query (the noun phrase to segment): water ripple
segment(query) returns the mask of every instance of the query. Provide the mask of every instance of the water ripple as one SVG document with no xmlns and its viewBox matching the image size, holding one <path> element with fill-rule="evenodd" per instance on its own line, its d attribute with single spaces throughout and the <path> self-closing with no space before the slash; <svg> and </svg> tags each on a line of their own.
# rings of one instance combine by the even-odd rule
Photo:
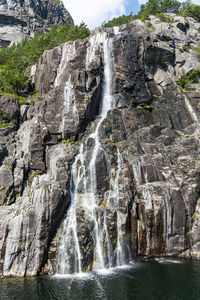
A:
<svg viewBox="0 0 200 300">
<path fill-rule="evenodd" d="M 39 277 L 27 279 L 8 279 L 0 280 L 0 300 L 134 300 L 175 300 L 179 299 L 184 300 L 196 300 L 200 299 L 200 262 L 196 262 L 170 259 L 162 259 L 161 261 L 149 260 L 142 262 L 136 262 L 126 266 L 93 272 L 70 275 L 57 275 L 50 277 Z"/>
</svg>

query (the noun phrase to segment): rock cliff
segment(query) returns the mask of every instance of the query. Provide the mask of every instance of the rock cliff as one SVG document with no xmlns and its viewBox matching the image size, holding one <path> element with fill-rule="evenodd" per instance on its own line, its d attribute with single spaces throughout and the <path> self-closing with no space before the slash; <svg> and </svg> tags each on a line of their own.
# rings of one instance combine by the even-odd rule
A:
<svg viewBox="0 0 200 300">
<path fill-rule="evenodd" d="M 120 215 L 123 246 L 127 256 L 180 256 L 200 259 L 200 179 L 200 135 L 199 118 L 200 88 L 198 84 L 188 86 L 186 90 L 181 90 L 177 85 L 177 80 L 185 73 L 200 66 L 200 60 L 192 49 L 186 51 L 184 46 L 190 45 L 195 47 L 200 40 L 199 24 L 192 19 L 174 16 L 176 22 L 167 24 L 152 16 L 150 27 L 149 21 L 143 22 L 138 20 L 119 28 L 101 29 L 95 30 L 89 38 L 66 43 L 49 51 L 45 51 L 36 65 L 31 68 L 30 79 L 37 89 L 37 96 L 26 99 L 20 99 L 5 95 L 0 96 L 0 115 L 1 121 L 0 138 L 0 273 L 4 276 L 29 276 L 44 272 L 55 273 L 63 228 L 63 221 L 71 201 L 70 189 L 72 189 L 72 165 L 77 167 L 82 163 L 80 159 L 75 162 L 78 153 L 85 150 L 84 164 L 84 173 L 86 177 L 79 186 L 79 205 L 77 209 L 77 235 L 83 259 L 83 269 L 88 270 L 92 268 L 94 256 L 93 249 L 94 238 L 91 233 L 94 225 L 83 209 L 84 203 L 83 199 L 89 199 L 89 194 L 84 194 L 84 184 L 90 185 L 89 170 L 94 143 L 92 134 L 98 115 L 104 87 L 104 53 L 102 47 L 102 34 L 112 40 L 112 95 L 115 105 L 99 125 L 99 142 L 102 148 L 97 152 L 95 166 L 96 170 L 99 220 L 103 222 L 105 211 L 109 222 L 103 233 L 102 242 L 109 236 L 109 242 L 112 247 L 113 260 L 116 260 L 118 238 L 116 225 L 118 213 Z M 115 197 L 117 192 L 117 212 Z"/>
<path fill-rule="evenodd" d="M 4 46 L 8 46 L 12 42 L 18 42 L 25 38 L 33 37 L 35 32 L 42 33 L 48 30 L 49 25 L 61 25 L 67 22 L 74 23 L 70 15 L 64 7 L 61 1 L 47 0 L 44 1 L 40 0 L 36 0 L 32 1 L 28 0 L 12 0 L 14 1 L 0 0 L 0 47 Z"/>
</svg>

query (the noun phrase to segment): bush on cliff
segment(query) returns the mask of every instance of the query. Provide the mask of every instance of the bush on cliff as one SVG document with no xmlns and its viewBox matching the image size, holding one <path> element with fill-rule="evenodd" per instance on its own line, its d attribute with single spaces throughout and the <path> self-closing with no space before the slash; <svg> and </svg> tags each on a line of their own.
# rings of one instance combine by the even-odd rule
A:
<svg viewBox="0 0 200 300">
<path fill-rule="evenodd" d="M 199 23 L 200 21 L 200 5 L 191 4 L 190 2 L 184 2 L 182 5 L 182 7 L 180 11 L 180 14 L 185 17 L 191 17 L 198 21 Z"/>
<path fill-rule="evenodd" d="M 40 36 L 36 34 L 33 40 L 25 39 L 20 43 L 9 48 L 0 48 L 0 91 L 6 93 L 21 94 L 28 89 L 28 79 L 25 73 L 26 69 L 30 66 L 35 63 L 44 51 L 51 49 L 63 43 L 71 40 L 82 39 L 89 36 L 90 32 L 86 25 L 83 23 L 79 26 L 74 26 L 68 23 L 64 25 L 58 26 L 53 26 L 49 32 Z"/>
<path fill-rule="evenodd" d="M 145 15 L 143 14 L 152 15 L 157 15 L 161 13 L 174 13 L 178 14 L 180 9 L 181 3 L 175 0 L 150 0 L 145 4 L 141 5 L 140 12 L 139 10 L 139 15 Z"/>
<path fill-rule="evenodd" d="M 199 45 L 195 48 L 193 48 L 196 53 L 199 57 L 200 59 L 200 43 L 197 44 Z"/>
<path fill-rule="evenodd" d="M 197 83 L 196 84 L 200 82 L 200 68 L 199 68 L 195 70 L 192 70 L 186 74 L 181 77 L 178 81 L 177 83 L 183 88 L 189 84 L 193 84 Z"/>
<path fill-rule="evenodd" d="M 129 15 L 123 15 L 119 17 L 115 18 L 114 18 L 106 23 L 105 21 L 102 25 L 104 27 L 110 27 L 119 26 L 123 24 L 127 24 L 134 20 L 138 19 L 139 18 L 138 15 L 133 16 L 131 12 Z"/>
<path fill-rule="evenodd" d="M 192 4 L 191 1 L 187 1 L 182 3 L 176 0 L 149 0 L 146 4 L 142 5 L 138 14 L 139 15 L 154 15 L 158 16 L 158 17 L 164 13 L 173 13 L 186 17 L 191 17 L 200 22 L 200 6 L 198 5 Z"/>
</svg>

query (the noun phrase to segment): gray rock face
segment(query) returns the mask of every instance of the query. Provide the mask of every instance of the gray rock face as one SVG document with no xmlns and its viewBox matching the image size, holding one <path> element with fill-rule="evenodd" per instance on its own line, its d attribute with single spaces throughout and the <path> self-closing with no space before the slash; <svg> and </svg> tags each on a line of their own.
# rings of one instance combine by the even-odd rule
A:
<svg viewBox="0 0 200 300">
<path fill-rule="evenodd" d="M 56 269 L 58 250 L 62 233 L 63 220 L 70 202 L 70 185 L 71 167 L 78 152 L 79 146 L 93 130 L 99 110 L 103 87 L 104 62 L 102 46 L 99 42 L 99 36 L 104 30 L 113 40 L 113 94 L 116 109 L 110 111 L 99 129 L 101 144 L 104 150 L 99 152 L 96 167 L 96 173 L 98 180 L 97 188 L 99 196 L 99 214 L 103 215 L 107 199 L 112 193 L 112 185 L 118 173 L 118 191 L 123 237 L 129 247 L 132 256 L 152 256 L 173 255 L 200 258 L 199 232 L 200 228 L 199 186 L 199 142 L 200 92 L 199 85 L 191 85 L 183 92 L 175 83 L 182 74 L 182 69 L 186 72 L 199 65 L 198 58 L 193 51 L 183 52 L 183 46 L 190 41 L 195 47 L 200 39 L 198 31 L 200 24 L 192 20 L 177 17 L 177 22 L 172 24 L 164 23 L 153 17 L 151 21 L 156 30 L 149 29 L 144 22 L 136 21 L 121 27 L 119 33 L 115 35 L 112 29 L 98 29 L 89 38 L 66 43 L 49 51 L 45 51 L 36 65 L 32 67 L 30 77 L 40 96 L 36 99 L 31 98 L 24 101 L 6 96 L 1 96 L 0 105 L 0 124 L 6 124 L 0 128 L 0 273 L 4 276 L 29 276 L 44 272 L 53 273 Z M 91 220 L 86 217 L 80 205 L 78 209 L 77 229 L 80 246 L 84 259 L 84 270 L 89 270 L 92 266 L 93 254 L 93 240 L 90 234 L 93 228 Z M 115 259 L 117 238 L 116 229 L 116 213 L 114 205 L 106 209 L 109 221 L 108 229 Z M 87 143 L 86 165 L 93 147 L 93 142 L 91 138 Z M 118 149 L 121 154 L 120 171 L 118 167 Z M 191 59 L 186 60 L 188 53 Z"/>
<path fill-rule="evenodd" d="M 70 15 L 64 7 L 64 5 L 60 2 L 48 0 L 43 1 L 39 0 L 29 1 L 31 0 L 25 0 L 21 1 L 17 0 L 10 1 L 4 0 L 0 0 L 0 47 L 4 46 L 8 46 L 12 42 L 18 42 L 25 38 L 32 38 L 35 32 L 42 33 L 47 32 L 50 25 L 61 25 L 67 22 L 74 23 Z"/>
</svg>

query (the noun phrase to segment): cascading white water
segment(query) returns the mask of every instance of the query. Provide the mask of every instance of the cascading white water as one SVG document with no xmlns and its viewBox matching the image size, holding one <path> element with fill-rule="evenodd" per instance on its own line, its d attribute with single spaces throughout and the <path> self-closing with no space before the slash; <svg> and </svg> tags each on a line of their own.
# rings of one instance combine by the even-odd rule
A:
<svg viewBox="0 0 200 300">
<path fill-rule="evenodd" d="M 93 241 L 93 269 L 101 269 L 113 266 L 113 259 L 111 253 L 111 247 L 107 219 L 107 208 L 110 204 L 111 193 L 112 193 L 113 205 L 116 210 L 117 220 L 116 228 L 117 234 L 116 259 L 116 264 L 121 265 L 125 263 L 124 253 L 122 243 L 122 230 L 121 219 L 119 209 L 119 173 L 123 159 L 118 149 L 117 152 L 117 165 L 115 179 L 110 173 L 110 190 L 112 190 L 103 213 L 103 219 L 100 215 L 98 194 L 97 191 L 97 182 L 96 165 L 98 153 L 103 152 L 109 163 L 109 159 L 101 144 L 99 136 L 99 130 L 102 123 L 105 119 L 108 111 L 114 108 L 114 101 L 112 95 L 112 39 L 107 37 L 106 32 L 98 34 L 98 40 L 99 46 L 103 43 L 104 63 L 104 82 L 103 95 L 98 118 L 95 123 L 96 126 L 93 133 L 88 136 L 85 142 L 81 144 L 78 154 L 72 167 L 70 188 L 71 194 L 71 205 L 67 213 L 66 219 L 63 224 L 63 229 L 61 237 L 60 245 L 57 257 L 57 272 L 63 274 L 74 272 L 82 272 L 83 268 L 82 264 L 83 258 L 81 252 L 80 237 L 78 233 L 77 223 L 77 219 L 80 214 L 84 221 L 90 223 L 92 228 L 91 232 Z M 88 53 L 86 59 L 86 64 L 90 64 L 90 57 Z M 104 256 L 105 248 L 107 253 L 106 260 Z M 92 55 L 94 55 L 93 49 L 89 49 Z M 88 145 L 92 141 L 92 147 Z"/>
<path fill-rule="evenodd" d="M 191 117 L 193 120 L 193 121 L 198 123 L 198 118 L 195 112 L 186 96 L 184 96 L 185 102 L 186 107 L 191 116 Z"/>
<path fill-rule="evenodd" d="M 122 228 L 122 224 L 119 209 L 119 175 L 121 168 L 122 162 L 123 164 L 123 158 L 118 148 L 117 151 L 118 156 L 117 167 L 117 172 L 115 182 L 115 186 L 114 190 L 115 194 L 115 199 L 116 203 L 115 203 L 117 215 L 117 265 L 121 265 L 125 264 L 125 256 L 122 245 L 123 241 Z"/>
</svg>

